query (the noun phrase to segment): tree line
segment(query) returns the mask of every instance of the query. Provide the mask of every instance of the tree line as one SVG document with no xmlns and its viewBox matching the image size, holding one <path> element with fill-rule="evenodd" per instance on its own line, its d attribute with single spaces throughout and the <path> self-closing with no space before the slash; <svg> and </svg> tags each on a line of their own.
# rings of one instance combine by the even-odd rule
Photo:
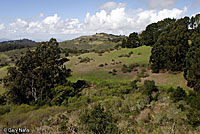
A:
<svg viewBox="0 0 200 134">
<path fill-rule="evenodd" d="M 157 73 L 161 70 L 180 71 L 184 71 L 184 77 L 188 82 L 188 86 L 193 87 L 196 89 L 200 88 L 200 50 L 200 14 L 190 17 L 186 17 L 179 19 L 172 19 L 168 18 L 149 25 L 146 28 L 141 34 L 134 32 L 129 35 L 126 39 L 124 39 L 121 46 L 124 48 L 135 48 L 143 45 L 152 46 L 152 49 L 149 63 L 151 66 L 152 72 Z"/>
</svg>

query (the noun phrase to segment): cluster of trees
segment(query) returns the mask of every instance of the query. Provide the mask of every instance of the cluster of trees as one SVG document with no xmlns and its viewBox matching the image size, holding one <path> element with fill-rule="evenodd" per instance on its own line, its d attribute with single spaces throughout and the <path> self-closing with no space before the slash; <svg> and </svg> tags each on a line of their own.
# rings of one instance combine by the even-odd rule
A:
<svg viewBox="0 0 200 134">
<path fill-rule="evenodd" d="M 190 34 L 190 32 L 188 28 L 189 22 L 190 24 L 190 19 L 187 17 L 180 19 L 166 27 L 160 35 L 157 41 L 153 46 L 151 54 L 150 61 L 153 71 L 158 72 L 158 70 L 163 69 L 165 69 L 175 71 L 182 71 L 184 66 L 184 63 L 187 52 L 189 48 L 189 44 L 188 42 Z"/>
<path fill-rule="evenodd" d="M 122 42 L 122 47 L 125 48 L 134 48 L 138 47 L 142 45 L 152 46 L 157 42 L 159 35 L 163 32 L 164 28 L 168 26 L 170 24 L 176 21 L 174 20 L 176 19 L 172 19 L 168 18 L 161 21 L 156 22 L 158 23 L 153 23 L 147 26 L 145 30 L 140 34 L 139 34 L 135 32 L 132 33 L 128 36 L 130 37 L 125 38 Z"/>
<path fill-rule="evenodd" d="M 199 14 L 194 17 L 188 18 L 190 17 L 185 17 L 181 19 L 180 19 L 166 27 L 160 35 L 154 46 L 153 44 L 152 53 L 150 59 L 151 66 L 153 71 L 158 73 L 160 69 L 165 69 L 175 71 L 183 71 L 184 69 L 184 76 L 185 78 L 188 82 L 188 86 L 193 87 L 195 87 L 195 90 L 199 90 L 200 86 L 200 69 L 199 71 L 200 63 L 200 48 L 199 50 L 200 44 L 200 14 Z"/>
<path fill-rule="evenodd" d="M 147 26 L 145 30 L 140 34 L 134 32 L 130 34 L 127 38 L 123 40 L 122 45 L 123 48 L 134 48 L 138 47 L 142 45 L 153 46 L 151 53 L 150 59 L 150 63 L 153 73 L 157 73 L 161 70 L 184 71 L 184 77 L 188 82 L 188 86 L 193 87 L 197 90 L 200 88 L 200 50 L 200 13 L 195 16 L 190 17 L 192 18 L 186 17 L 177 20 L 168 18 L 163 20 L 156 23 L 153 23 Z"/>
<path fill-rule="evenodd" d="M 21 59 L 17 61 L 16 66 L 10 67 L 8 69 L 8 74 L 3 80 L 5 86 L 8 90 L 6 94 L 9 101 L 15 104 L 31 104 L 39 102 L 46 102 L 52 99 L 53 95 L 52 94 L 52 89 L 59 85 L 66 83 L 66 78 L 70 76 L 71 69 L 67 69 L 64 65 L 64 63 L 69 60 L 65 58 L 61 58 L 61 50 L 58 45 L 57 41 L 54 39 L 52 39 L 48 42 L 44 42 L 39 45 L 34 51 L 28 51 L 25 56 L 21 57 Z M 70 91 L 73 89 L 65 89 L 64 92 Z M 55 92 L 60 93 L 59 91 L 55 91 Z"/>
</svg>

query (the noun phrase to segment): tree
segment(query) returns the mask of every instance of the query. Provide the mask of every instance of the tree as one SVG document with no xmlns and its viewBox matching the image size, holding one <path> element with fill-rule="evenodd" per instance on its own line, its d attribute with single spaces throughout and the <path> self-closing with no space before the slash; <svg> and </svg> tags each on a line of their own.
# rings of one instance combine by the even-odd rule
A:
<svg viewBox="0 0 200 134">
<path fill-rule="evenodd" d="M 186 58 L 186 66 L 184 70 L 184 75 L 185 79 L 189 82 L 188 83 L 187 85 L 191 87 L 193 87 L 197 84 L 200 79 L 200 48 L 195 47 L 197 46 L 192 46 L 189 51 Z M 199 45 L 200 47 L 200 42 Z"/>
<path fill-rule="evenodd" d="M 180 19 L 166 27 L 160 35 L 155 45 L 153 46 L 152 51 L 150 58 L 150 62 L 152 69 L 157 70 L 161 69 L 165 69 L 175 71 L 182 71 L 185 65 L 185 58 L 189 48 L 190 47 L 188 42 L 190 34 L 188 27 L 189 25 L 189 20 L 191 20 L 187 17 Z"/>
<path fill-rule="evenodd" d="M 140 46 L 140 41 L 139 40 L 138 33 L 134 32 L 130 34 L 127 40 L 126 45 L 127 48 L 135 48 Z"/>
<path fill-rule="evenodd" d="M 44 101 L 49 99 L 51 90 L 53 88 L 57 85 L 61 84 L 65 82 L 67 77 L 70 76 L 70 69 L 66 69 L 64 65 L 63 64 L 69 60 L 65 58 L 61 58 L 60 53 L 61 55 L 61 49 L 60 49 L 56 40 L 56 39 L 51 38 L 49 42 L 44 42 L 39 45 L 36 49 L 32 51 L 30 50 L 18 61 L 14 67 L 10 67 L 8 70 L 8 74 L 4 79 L 4 83 L 8 90 L 8 94 L 10 101 L 16 104 L 26 103 L 27 104 L 33 103 L 37 101 Z"/>
<path fill-rule="evenodd" d="M 174 20 L 176 19 L 172 19 L 168 18 L 161 21 L 156 22 L 158 23 L 153 23 L 147 26 L 145 30 L 142 32 L 140 36 L 141 36 L 141 44 L 143 45 L 152 46 L 157 42 L 159 35 L 164 31 L 162 30 L 170 24 L 176 21 Z"/>
</svg>

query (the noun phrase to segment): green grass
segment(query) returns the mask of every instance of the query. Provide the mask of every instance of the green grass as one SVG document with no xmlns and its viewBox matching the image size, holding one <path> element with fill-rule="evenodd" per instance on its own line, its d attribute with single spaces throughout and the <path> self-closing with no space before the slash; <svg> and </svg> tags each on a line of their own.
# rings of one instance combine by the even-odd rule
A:
<svg viewBox="0 0 200 134">
<path fill-rule="evenodd" d="M 123 48 L 119 50 L 115 50 L 110 52 L 111 53 L 106 52 L 101 55 L 103 56 L 99 56 L 99 54 L 93 52 L 89 53 L 86 53 L 78 56 L 74 56 L 70 57 L 70 61 L 65 64 L 67 68 L 70 68 L 73 72 L 72 71 L 72 76 L 68 79 L 72 81 L 76 81 L 80 79 L 89 81 L 94 82 L 121 82 L 126 83 L 135 80 L 137 76 L 137 72 L 132 71 L 131 73 L 122 73 L 121 69 L 123 65 L 124 64 L 128 65 L 136 63 L 140 65 L 145 65 L 149 64 L 149 60 L 151 53 L 151 47 L 147 46 L 142 46 L 140 47 L 131 49 Z M 146 78 L 142 78 L 142 80 L 141 84 L 143 83 L 145 79 L 154 80 L 158 86 L 163 86 L 168 88 L 171 87 L 177 88 L 175 87 L 179 86 L 189 90 L 192 88 L 187 87 L 187 83 L 183 76 L 183 72 L 175 74 L 169 73 L 168 72 L 164 73 L 154 74 L 146 67 L 140 67 L 138 68 L 139 72 L 140 72 L 142 68 L 145 68 L 150 76 Z M 80 59 L 77 58 L 80 57 L 86 57 L 94 59 L 94 61 L 90 61 L 89 63 L 79 63 Z M 126 54 L 131 53 L 129 52 L 133 52 L 133 53 L 130 58 L 124 57 L 119 57 L 119 55 Z M 115 69 L 117 70 L 116 75 L 114 75 L 107 73 L 110 71 L 114 69 Z M 112 65 L 113 61 L 112 62 L 113 59 L 115 63 L 120 61 L 123 63 L 119 64 Z M 100 63 L 104 65 L 103 67 L 99 67 Z M 105 63 L 109 64 L 105 66 Z M 140 53 L 139 55 L 137 54 Z"/>
<path fill-rule="evenodd" d="M 108 49 L 112 48 L 118 44 L 121 43 L 122 39 L 126 38 L 124 37 L 126 36 L 118 36 L 106 34 L 97 34 L 93 35 L 87 36 L 82 36 L 78 38 L 72 40 L 66 41 L 64 41 L 59 43 L 61 48 L 68 48 L 70 49 L 75 48 L 81 50 L 81 49 L 84 50 L 101 50 Z M 120 42 L 116 42 L 113 40 L 116 40 L 116 39 Z"/>
<path fill-rule="evenodd" d="M 99 82 L 106 81 L 121 82 L 125 82 L 133 80 L 134 77 L 135 79 L 135 76 L 131 76 L 130 74 L 126 73 L 121 73 L 121 69 L 123 64 L 125 64 L 129 65 L 134 63 L 143 64 L 148 64 L 151 50 L 151 47 L 145 46 L 144 46 L 137 48 L 133 49 L 129 49 L 123 48 L 123 49 L 111 51 L 110 53 L 107 52 L 102 54 L 102 56 L 100 56 L 96 53 L 92 52 L 93 53 L 88 53 L 77 56 L 70 57 L 70 61 L 66 63 L 67 68 L 71 68 L 73 72 L 72 73 L 72 77 L 68 79 L 75 81 L 79 79 L 90 80 L 88 81 Z M 78 63 L 81 61 L 77 58 L 80 57 L 87 57 L 95 59 L 89 63 Z M 135 53 L 130 57 L 129 58 L 125 57 L 121 57 L 120 59 L 119 55 L 123 54 L 127 54 L 131 52 Z M 115 69 L 118 71 L 116 76 L 108 73 L 111 69 Z M 112 65 L 113 61 L 111 60 L 115 60 L 115 62 L 121 62 L 123 63 L 119 64 Z M 99 67 L 100 64 L 104 64 L 104 66 L 106 62 L 108 65 L 103 67 Z M 138 53 L 142 53 L 139 56 Z"/>
</svg>

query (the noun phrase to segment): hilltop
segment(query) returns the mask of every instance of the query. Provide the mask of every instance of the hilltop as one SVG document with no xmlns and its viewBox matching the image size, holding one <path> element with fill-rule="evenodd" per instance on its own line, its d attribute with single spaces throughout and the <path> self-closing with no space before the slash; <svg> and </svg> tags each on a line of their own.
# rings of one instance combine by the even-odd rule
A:
<svg viewBox="0 0 200 134">
<path fill-rule="evenodd" d="M 39 43 L 28 39 L 21 39 L 19 40 L 13 40 L 0 42 L 0 52 L 3 52 L 11 50 L 26 48 L 29 48 L 37 46 Z"/>
<path fill-rule="evenodd" d="M 60 42 L 60 46 L 63 48 L 73 49 L 84 50 L 100 50 L 112 48 L 117 45 L 121 44 L 123 39 L 127 37 L 125 36 L 119 35 L 115 35 L 103 33 L 97 33 L 94 35 L 86 36 L 82 36 L 71 40 Z"/>
</svg>

